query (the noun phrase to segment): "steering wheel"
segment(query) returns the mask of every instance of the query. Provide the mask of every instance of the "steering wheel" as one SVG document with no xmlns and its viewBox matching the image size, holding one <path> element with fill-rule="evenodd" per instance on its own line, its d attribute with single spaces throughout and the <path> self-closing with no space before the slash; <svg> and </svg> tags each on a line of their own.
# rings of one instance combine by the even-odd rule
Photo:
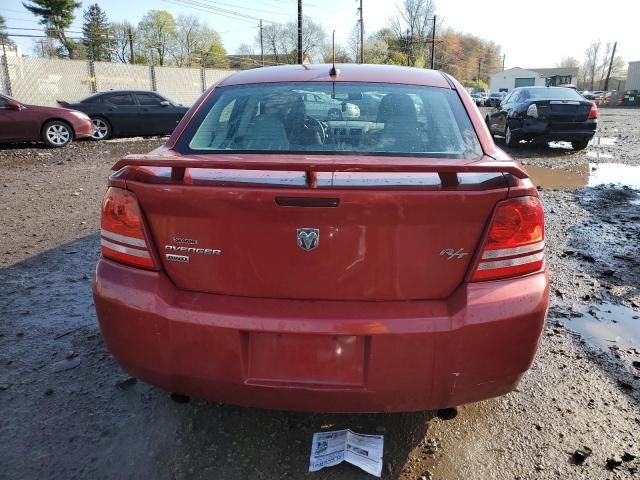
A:
<svg viewBox="0 0 640 480">
<path fill-rule="evenodd" d="M 327 126 L 322 122 L 317 119 L 312 117 L 306 116 L 304 122 L 303 126 L 304 130 L 311 132 L 317 132 L 319 135 L 321 144 L 325 144 L 327 140 Z"/>
</svg>

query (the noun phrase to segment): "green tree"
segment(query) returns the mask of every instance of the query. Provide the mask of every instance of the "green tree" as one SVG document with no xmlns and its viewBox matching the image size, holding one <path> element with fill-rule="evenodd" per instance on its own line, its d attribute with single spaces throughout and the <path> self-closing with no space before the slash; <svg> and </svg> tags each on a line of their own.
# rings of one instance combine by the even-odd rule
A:
<svg viewBox="0 0 640 480">
<path fill-rule="evenodd" d="M 170 12 L 162 10 L 150 10 L 142 19 L 139 23 L 138 30 L 142 46 L 151 56 L 152 63 L 158 63 L 161 67 L 165 64 L 169 54 L 174 47 L 176 40 L 176 35 L 177 31 L 175 19 Z"/>
<path fill-rule="evenodd" d="M 106 14 L 97 3 L 88 7 L 84 12 L 84 23 L 82 28 L 83 34 L 83 42 L 90 57 L 97 61 L 111 61 L 111 52 L 109 42 L 109 38 L 110 26 Z"/>
<path fill-rule="evenodd" d="M 227 57 L 227 53 L 222 43 L 220 35 L 216 31 L 206 26 L 202 29 L 199 45 L 199 53 L 201 57 L 201 66 L 209 68 L 229 68 L 229 61 Z"/>
<path fill-rule="evenodd" d="M 23 6 L 33 14 L 40 18 L 39 23 L 44 26 L 47 35 L 58 40 L 60 43 L 59 55 L 63 57 L 67 57 L 71 59 L 79 58 L 82 54 L 83 49 L 80 43 L 71 39 L 66 36 L 65 29 L 69 28 L 73 22 L 74 18 L 74 10 L 81 6 L 81 2 L 73 0 L 31 0 L 24 2 Z"/>
</svg>

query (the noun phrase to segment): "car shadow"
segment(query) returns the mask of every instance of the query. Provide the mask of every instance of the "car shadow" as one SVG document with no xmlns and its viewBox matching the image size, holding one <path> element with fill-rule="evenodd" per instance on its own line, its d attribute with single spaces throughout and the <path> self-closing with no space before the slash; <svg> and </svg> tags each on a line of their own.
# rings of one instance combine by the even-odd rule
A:
<svg viewBox="0 0 640 480">
<path fill-rule="evenodd" d="M 91 292 L 91 281 L 99 250 L 99 234 L 95 233 L 41 253 L 0 270 L 0 386 L 0 411 L 7 412 L 0 427 L 0 434 L 4 439 L 0 462 L 7 478 L 43 478 L 54 472 L 61 478 L 152 478 L 156 479 L 191 478 L 301 478 L 307 475 L 313 432 L 346 428 L 362 433 L 384 434 L 385 441 L 383 478 L 398 478 L 407 464 L 410 453 L 420 446 L 435 414 L 431 412 L 391 414 L 324 414 L 261 410 L 197 400 L 184 404 L 174 401 L 161 389 L 131 379 L 120 368 L 105 347 L 97 324 Z M 318 472 L 317 478 L 346 479 L 365 479 L 371 476 L 351 465 L 345 464 Z"/>
</svg>

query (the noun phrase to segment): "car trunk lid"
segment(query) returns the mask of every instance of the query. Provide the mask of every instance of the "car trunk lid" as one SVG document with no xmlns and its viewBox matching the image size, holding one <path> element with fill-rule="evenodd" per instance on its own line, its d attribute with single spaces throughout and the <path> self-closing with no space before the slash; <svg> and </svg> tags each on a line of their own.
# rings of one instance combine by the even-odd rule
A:
<svg viewBox="0 0 640 480">
<path fill-rule="evenodd" d="M 316 160 L 300 157 L 298 162 L 287 155 L 287 163 L 265 159 L 265 169 L 256 170 L 249 157 L 243 162 L 201 162 L 202 168 L 191 168 L 183 160 L 175 163 L 186 167 L 159 166 L 153 160 L 142 170 L 120 175 L 138 198 L 165 272 L 180 289 L 217 294 L 307 300 L 402 300 L 447 298 L 463 280 L 496 203 L 508 196 L 508 186 L 498 162 L 484 162 L 484 169 L 458 163 L 459 172 L 455 172 L 456 161 L 437 161 L 420 169 L 414 160 L 392 161 L 394 171 L 380 172 L 362 166 L 358 171 L 347 171 L 352 163 L 367 165 L 361 159 L 339 160 L 311 175 L 305 164 Z M 383 161 L 377 165 L 386 168 L 390 165 Z M 522 173 L 516 166 L 513 172 Z"/>
<path fill-rule="evenodd" d="M 575 100 L 537 100 L 534 102 L 537 106 L 539 118 L 548 120 L 555 123 L 573 123 L 586 121 L 592 106 L 592 102 Z"/>
</svg>

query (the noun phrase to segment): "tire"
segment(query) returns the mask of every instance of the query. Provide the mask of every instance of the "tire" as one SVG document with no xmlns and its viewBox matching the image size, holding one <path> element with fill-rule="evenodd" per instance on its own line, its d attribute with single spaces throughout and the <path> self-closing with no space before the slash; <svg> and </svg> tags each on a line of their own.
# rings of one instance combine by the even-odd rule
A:
<svg viewBox="0 0 640 480">
<path fill-rule="evenodd" d="M 91 138 L 97 141 L 109 139 L 112 135 L 112 128 L 108 120 L 102 117 L 96 116 L 91 118 L 93 124 L 96 129 L 93 134 Z"/>
<path fill-rule="evenodd" d="M 590 140 L 581 140 L 579 141 L 572 141 L 571 143 L 573 150 L 577 150 L 576 151 L 585 149 L 588 145 Z"/>
<path fill-rule="evenodd" d="M 505 140 L 505 144 L 510 147 L 515 147 L 518 145 L 519 141 L 512 133 L 510 128 L 508 124 L 507 126 L 504 135 Z"/>
<path fill-rule="evenodd" d="M 42 139 L 49 147 L 60 148 L 70 144 L 73 140 L 74 134 L 72 127 L 67 123 L 60 120 L 48 121 L 43 127 L 42 132 Z"/>
</svg>

